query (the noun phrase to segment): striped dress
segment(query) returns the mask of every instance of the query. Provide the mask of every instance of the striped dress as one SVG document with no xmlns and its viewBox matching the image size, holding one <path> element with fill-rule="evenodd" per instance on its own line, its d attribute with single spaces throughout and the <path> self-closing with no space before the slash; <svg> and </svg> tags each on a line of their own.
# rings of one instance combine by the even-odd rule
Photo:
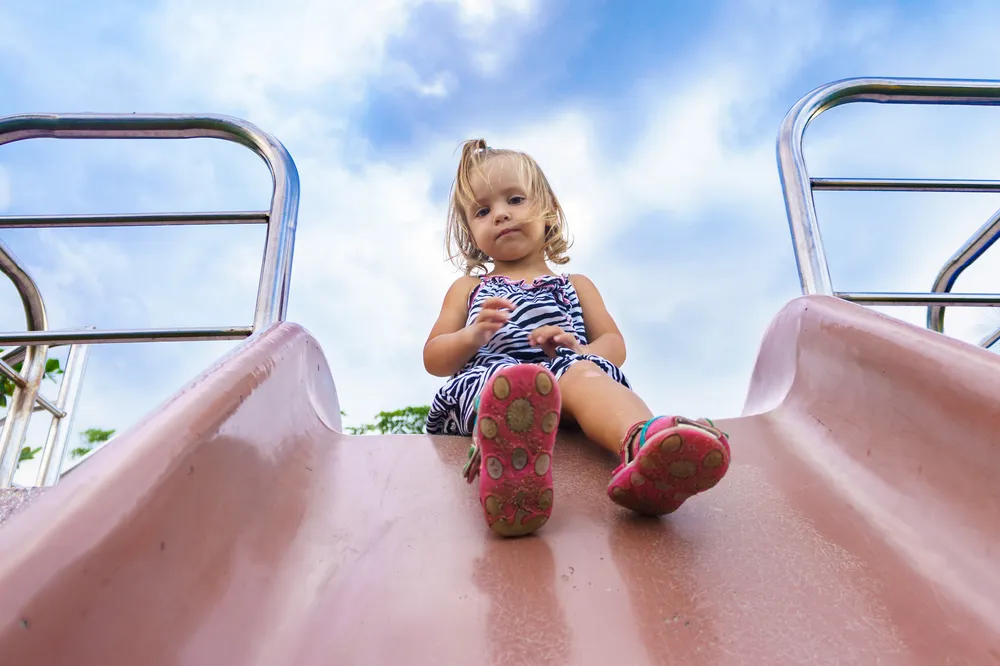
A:
<svg viewBox="0 0 1000 666">
<path fill-rule="evenodd" d="M 581 305 L 576 291 L 567 275 L 538 277 L 530 284 L 500 276 L 484 276 L 470 295 L 466 325 L 471 324 L 481 311 L 483 302 L 490 297 L 506 298 L 515 304 L 508 321 L 476 355 L 438 390 L 432 402 L 426 423 L 427 433 L 471 436 L 475 422 L 475 400 L 491 376 L 501 368 L 522 363 L 536 363 L 548 368 L 557 379 L 575 362 L 585 359 L 593 362 L 616 381 L 627 387 L 631 387 L 621 370 L 611 362 L 597 355 L 575 353 L 565 348 L 558 348 L 556 358 L 549 358 L 541 348 L 529 346 L 529 332 L 541 326 L 553 325 L 575 334 L 582 344 L 588 344 Z"/>
</svg>

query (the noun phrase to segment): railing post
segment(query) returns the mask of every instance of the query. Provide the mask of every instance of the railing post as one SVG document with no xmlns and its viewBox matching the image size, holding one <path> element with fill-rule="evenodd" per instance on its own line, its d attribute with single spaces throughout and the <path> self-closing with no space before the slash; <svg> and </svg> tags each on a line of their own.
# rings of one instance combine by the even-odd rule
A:
<svg viewBox="0 0 1000 666">
<path fill-rule="evenodd" d="M 26 387 L 16 387 L 8 405 L 8 413 L 0 433 L 0 445 L 2 449 L 0 456 L 0 488 L 11 487 L 19 461 L 20 453 L 23 447 L 28 426 L 39 387 L 44 376 L 44 365 L 39 368 L 36 364 L 26 363 L 28 370 L 24 375 L 27 381 Z M 29 348 L 27 360 L 33 360 L 39 357 L 43 358 L 45 348 Z"/>
<path fill-rule="evenodd" d="M 821 113 L 829 101 L 824 95 L 819 95 L 815 92 L 800 99 L 788 112 L 780 125 L 777 146 L 778 169 L 801 287 L 803 294 L 834 295 L 831 276 L 817 218 L 812 188 L 802 148 L 802 141 L 806 128 L 813 117 Z"/>
<path fill-rule="evenodd" d="M 8 414 L 0 433 L 0 488 L 11 487 L 17 469 L 30 418 L 35 406 L 37 394 L 44 376 L 48 349 L 47 345 L 37 345 L 26 350 L 22 367 L 22 375 L 25 379 L 25 386 L 15 388 L 8 407 Z M 44 330 L 48 327 L 44 305 L 35 283 L 4 244 L 0 241 L 0 270 L 10 278 L 21 296 L 29 330 Z"/>
<path fill-rule="evenodd" d="M 932 287 L 932 292 L 950 292 L 960 274 L 994 244 L 1000 236 L 1000 209 L 998 209 L 976 233 L 948 260 L 939 273 Z M 943 334 L 944 327 L 945 305 L 940 305 L 928 306 L 927 321 L 927 328 Z"/>
<path fill-rule="evenodd" d="M 41 455 L 40 462 L 36 478 L 36 486 L 50 486 L 57 483 L 64 465 L 69 441 L 71 435 L 76 409 L 78 405 L 90 349 L 90 345 L 72 345 L 70 350 L 59 391 L 56 404 L 64 413 L 63 417 L 53 417 Z"/>
</svg>

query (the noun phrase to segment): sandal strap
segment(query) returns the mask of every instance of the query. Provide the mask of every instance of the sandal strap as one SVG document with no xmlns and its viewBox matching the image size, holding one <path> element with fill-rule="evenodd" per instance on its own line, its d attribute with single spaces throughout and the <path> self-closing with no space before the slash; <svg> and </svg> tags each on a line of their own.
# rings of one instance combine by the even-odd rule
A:
<svg viewBox="0 0 1000 666">
<path fill-rule="evenodd" d="M 655 416 L 649 420 L 637 422 L 630 427 L 623 439 L 620 451 L 621 461 L 620 469 L 633 460 L 635 455 L 645 442 L 647 430 L 657 420 L 669 417 L 662 416 Z M 707 432 L 716 437 L 728 439 L 728 435 L 717 428 L 709 418 L 703 418 L 696 421 L 682 416 L 674 416 L 675 425 L 685 425 L 698 428 Z"/>
<path fill-rule="evenodd" d="M 676 419 L 676 423 L 698 428 L 706 431 L 721 439 L 724 438 L 728 439 L 728 435 L 717 428 L 711 420 L 707 418 L 703 418 L 696 421 L 678 416 Z"/>
<path fill-rule="evenodd" d="M 623 465 L 627 464 L 634 458 L 634 452 L 632 447 L 632 443 L 637 440 L 641 441 L 641 436 L 645 431 L 648 426 L 649 421 L 641 421 L 632 425 L 623 439 L 620 454 Z"/>
<path fill-rule="evenodd" d="M 468 453 L 468 460 L 462 470 L 462 475 L 470 484 L 479 475 L 481 458 L 479 455 L 479 448 L 476 442 L 476 432 L 478 428 L 478 417 L 480 406 L 480 395 L 475 398 L 473 409 L 476 416 L 474 421 L 472 441 Z"/>
<path fill-rule="evenodd" d="M 462 475 L 470 484 L 479 475 L 481 458 L 479 455 L 479 448 L 474 444 L 469 448 L 468 457 L 469 458 L 462 471 Z"/>
</svg>

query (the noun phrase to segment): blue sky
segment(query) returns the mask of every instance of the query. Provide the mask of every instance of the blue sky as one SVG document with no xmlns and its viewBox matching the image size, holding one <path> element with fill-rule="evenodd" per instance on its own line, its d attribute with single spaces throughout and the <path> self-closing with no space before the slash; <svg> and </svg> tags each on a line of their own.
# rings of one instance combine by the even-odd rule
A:
<svg viewBox="0 0 1000 666">
<path fill-rule="evenodd" d="M 772 316 L 799 291 L 773 151 L 783 113 L 802 95 L 824 82 L 855 75 L 1000 78 L 1000 46 L 991 31 L 1000 15 L 994 3 L 735 0 L 629 3 L 556 0 L 348 0 L 91 2 L 48 1 L 0 6 L 0 114 L 35 112 L 209 112 L 240 116 L 274 134 L 287 145 L 301 172 L 302 194 L 289 317 L 314 332 L 328 356 L 349 423 L 361 422 L 381 409 L 428 403 L 440 381 L 422 371 L 421 348 L 454 271 L 440 249 L 457 144 L 473 136 L 531 152 L 546 171 L 567 211 L 575 243 L 567 269 L 593 278 L 622 328 L 630 350 L 624 370 L 655 411 L 717 417 L 738 415 L 761 337 Z M 245 324 L 251 320 L 263 237 L 261 228 L 4 231 L 3 238 L 40 283 L 53 328 Z M 25 141 L 0 148 L 0 214 L 266 209 L 271 181 L 259 159 L 240 147 L 206 140 L 178 142 Z M 942 263 L 1000 204 L 994 195 L 819 194 L 816 202 L 838 290 L 927 290 Z M 1000 109 L 914 108 L 855 105 L 824 114 L 807 135 L 806 152 L 813 175 L 993 178 L 1000 164 Z M 92 427 L 126 428 L 232 346 L 230 342 L 97 347 L 93 353 L 76 430 Z M 976 340 L 997 320 L 980 311 L 952 311 L 948 333 Z M 959 282 L 958 290 L 996 291 L 997 261 L 990 253 Z M 24 328 L 16 293 L 0 284 L 0 327 Z M 890 313 L 921 324 L 924 311 L 895 309 Z"/>
</svg>

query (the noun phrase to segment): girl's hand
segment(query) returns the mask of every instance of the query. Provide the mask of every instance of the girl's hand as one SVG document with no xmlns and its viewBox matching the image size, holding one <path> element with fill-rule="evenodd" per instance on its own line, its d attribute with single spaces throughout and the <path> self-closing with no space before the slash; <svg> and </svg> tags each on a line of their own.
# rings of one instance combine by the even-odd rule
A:
<svg viewBox="0 0 1000 666">
<path fill-rule="evenodd" d="M 563 347 L 579 354 L 586 353 L 585 348 L 573 333 L 567 332 L 557 326 L 550 326 L 538 327 L 529 334 L 529 344 L 533 347 L 540 347 L 551 358 L 556 357 L 556 348 Z"/>
<path fill-rule="evenodd" d="M 492 297 L 485 300 L 481 310 L 473 323 L 466 327 L 469 332 L 477 349 L 487 344 L 496 332 L 506 324 L 510 316 L 509 312 L 515 308 L 514 303 L 507 299 L 496 297 Z"/>
</svg>

